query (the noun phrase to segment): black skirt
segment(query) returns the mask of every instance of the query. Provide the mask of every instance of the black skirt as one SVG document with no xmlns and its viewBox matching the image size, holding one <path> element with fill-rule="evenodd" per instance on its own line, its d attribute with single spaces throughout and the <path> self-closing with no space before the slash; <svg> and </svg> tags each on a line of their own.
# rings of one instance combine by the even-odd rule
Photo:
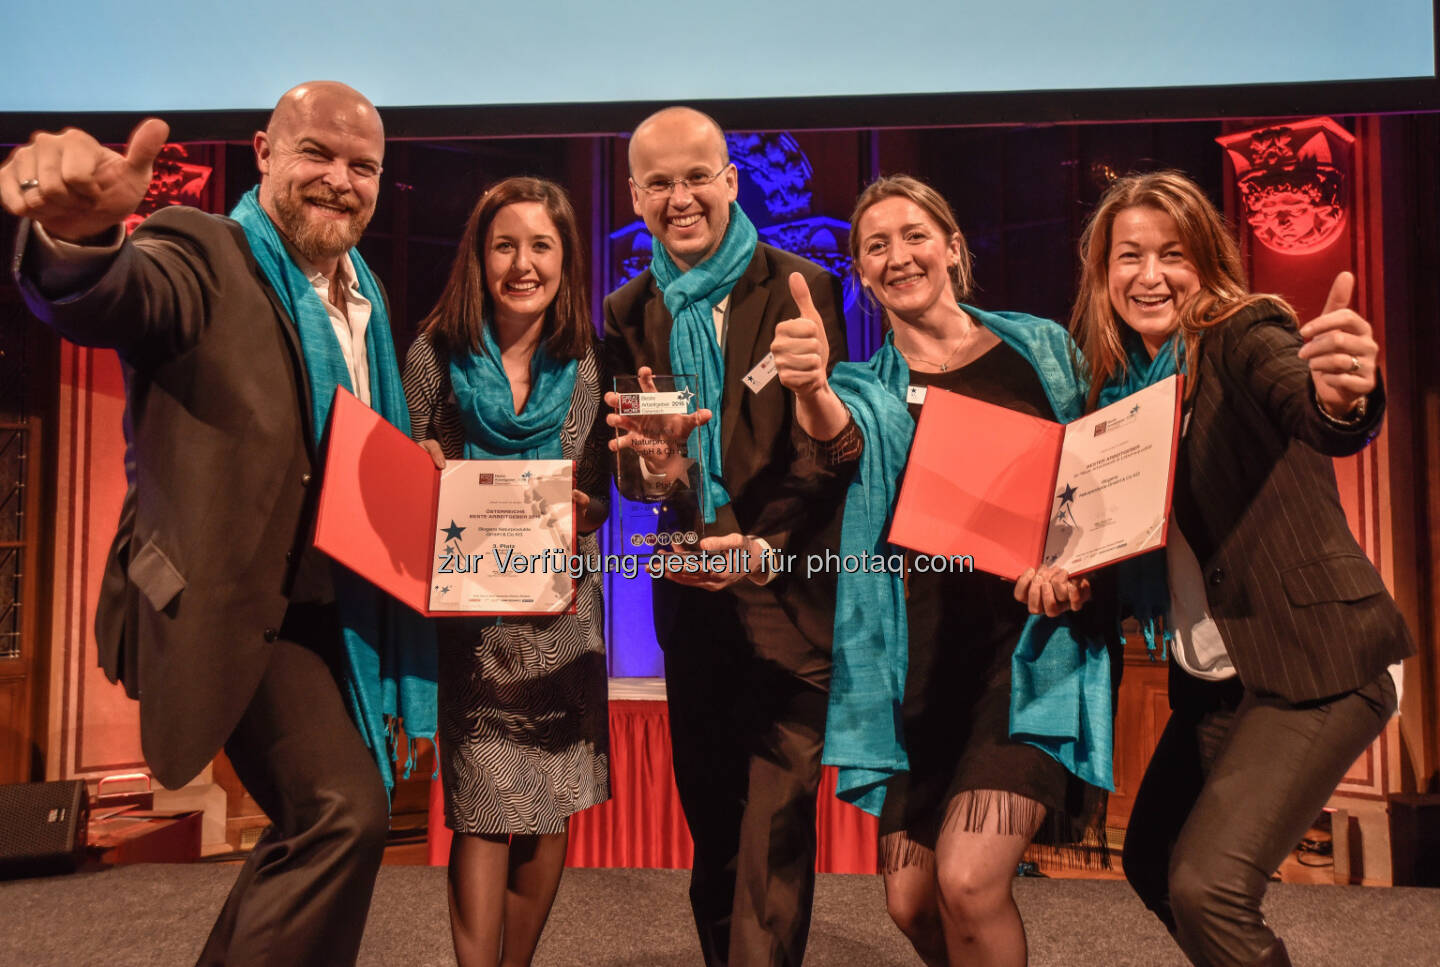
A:
<svg viewBox="0 0 1440 967">
<path fill-rule="evenodd" d="M 906 579 L 909 659 L 902 709 L 903 736 L 911 770 L 889 782 L 880 821 L 883 863 L 888 872 L 913 863 L 933 863 L 933 851 L 941 831 L 950 828 L 1015 835 L 1034 829 L 1038 812 L 1045 811 L 1033 842 L 1052 847 L 1071 847 L 1066 857 L 1104 862 L 1104 792 L 1077 779 L 1045 751 L 1009 738 L 1012 657 L 1029 611 L 1013 598 L 1013 584 L 989 574 L 917 572 L 911 569 Z M 940 374 L 911 373 L 911 384 L 939 387 L 1047 419 L 1054 419 L 1038 378 L 1021 355 L 1001 343 L 959 370 Z"/>
</svg>

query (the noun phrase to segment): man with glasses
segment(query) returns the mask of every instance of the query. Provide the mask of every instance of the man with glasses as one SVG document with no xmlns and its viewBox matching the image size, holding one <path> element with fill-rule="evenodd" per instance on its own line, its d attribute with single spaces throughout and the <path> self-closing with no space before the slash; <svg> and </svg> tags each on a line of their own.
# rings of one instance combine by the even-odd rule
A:
<svg viewBox="0 0 1440 967">
<path fill-rule="evenodd" d="M 803 960 L 814 884 L 815 807 L 829 678 L 834 575 L 807 579 L 761 566 L 765 551 L 798 556 L 835 545 L 842 483 L 815 470 L 794 420 L 793 397 L 763 365 L 780 322 L 801 315 L 789 288 L 792 272 L 803 277 L 828 338 L 830 360 L 846 358 L 839 280 L 819 266 L 763 243 L 737 203 L 738 177 L 717 122 L 696 110 L 673 106 L 648 117 L 635 129 L 629 148 L 631 202 L 653 237 L 652 267 L 607 297 L 605 347 L 610 373 L 697 373 L 702 406 L 712 411 L 712 422 L 701 428 L 708 503 L 714 515 L 701 546 L 706 553 L 734 552 L 740 567 L 723 573 L 671 571 L 654 585 L 656 635 L 664 654 L 676 783 L 696 848 L 690 894 L 705 961 L 710 965 L 795 965 Z"/>
</svg>

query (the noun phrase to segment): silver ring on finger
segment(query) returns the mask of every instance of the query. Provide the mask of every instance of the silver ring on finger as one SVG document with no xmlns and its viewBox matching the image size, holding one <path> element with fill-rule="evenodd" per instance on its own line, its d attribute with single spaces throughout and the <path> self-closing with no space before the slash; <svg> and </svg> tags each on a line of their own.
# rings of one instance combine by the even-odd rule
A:
<svg viewBox="0 0 1440 967">
<path fill-rule="evenodd" d="M 1357 356 L 1351 355 L 1352 363 L 1349 372 L 1351 374 L 1355 374 L 1360 372 L 1361 368 L 1361 364 Z"/>
<path fill-rule="evenodd" d="M 39 181 L 35 178 L 20 180 L 18 186 L 20 191 L 24 191 L 39 188 Z"/>
</svg>

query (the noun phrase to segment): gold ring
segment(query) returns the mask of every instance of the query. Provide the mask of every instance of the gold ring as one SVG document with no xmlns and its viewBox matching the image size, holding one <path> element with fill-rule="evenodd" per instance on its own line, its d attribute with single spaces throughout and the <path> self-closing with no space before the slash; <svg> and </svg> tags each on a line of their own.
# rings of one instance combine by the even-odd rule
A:
<svg viewBox="0 0 1440 967">
<path fill-rule="evenodd" d="M 1358 356 L 1352 355 L 1352 365 L 1349 371 L 1352 374 L 1358 373 L 1361 369 L 1361 365 Z"/>
<path fill-rule="evenodd" d="M 39 187 L 39 179 L 31 178 L 22 180 L 19 183 L 19 190 L 23 192 L 24 190 L 34 189 Z"/>
</svg>

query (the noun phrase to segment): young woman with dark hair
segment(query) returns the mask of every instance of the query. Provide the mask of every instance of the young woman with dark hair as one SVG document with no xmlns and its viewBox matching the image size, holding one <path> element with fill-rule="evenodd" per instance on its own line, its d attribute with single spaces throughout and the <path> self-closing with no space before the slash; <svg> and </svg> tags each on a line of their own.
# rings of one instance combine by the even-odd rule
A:
<svg viewBox="0 0 1440 967">
<path fill-rule="evenodd" d="M 524 965 L 532 958 L 562 874 L 570 815 L 609 798 L 607 688 L 599 573 L 579 578 L 575 613 L 541 618 L 447 618 L 439 622 L 439 747 L 447 824 L 454 832 L 448 874 L 452 935 L 461 965 Z M 535 178 L 510 178 L 484 193 L 467 223 L 448 284 L 408 354 L 403 380 L 414 434 L 442 468 L 448 458 L 570 459 L 576 462 L 576 521 L 581 557 L 599 554 L 593 533 L 606 517 L 609 475 L 603 421 L 599 420 L 600 379 L 589 311 L 584 261 L 575 214 L 563 188 Z"/>
</svg>

